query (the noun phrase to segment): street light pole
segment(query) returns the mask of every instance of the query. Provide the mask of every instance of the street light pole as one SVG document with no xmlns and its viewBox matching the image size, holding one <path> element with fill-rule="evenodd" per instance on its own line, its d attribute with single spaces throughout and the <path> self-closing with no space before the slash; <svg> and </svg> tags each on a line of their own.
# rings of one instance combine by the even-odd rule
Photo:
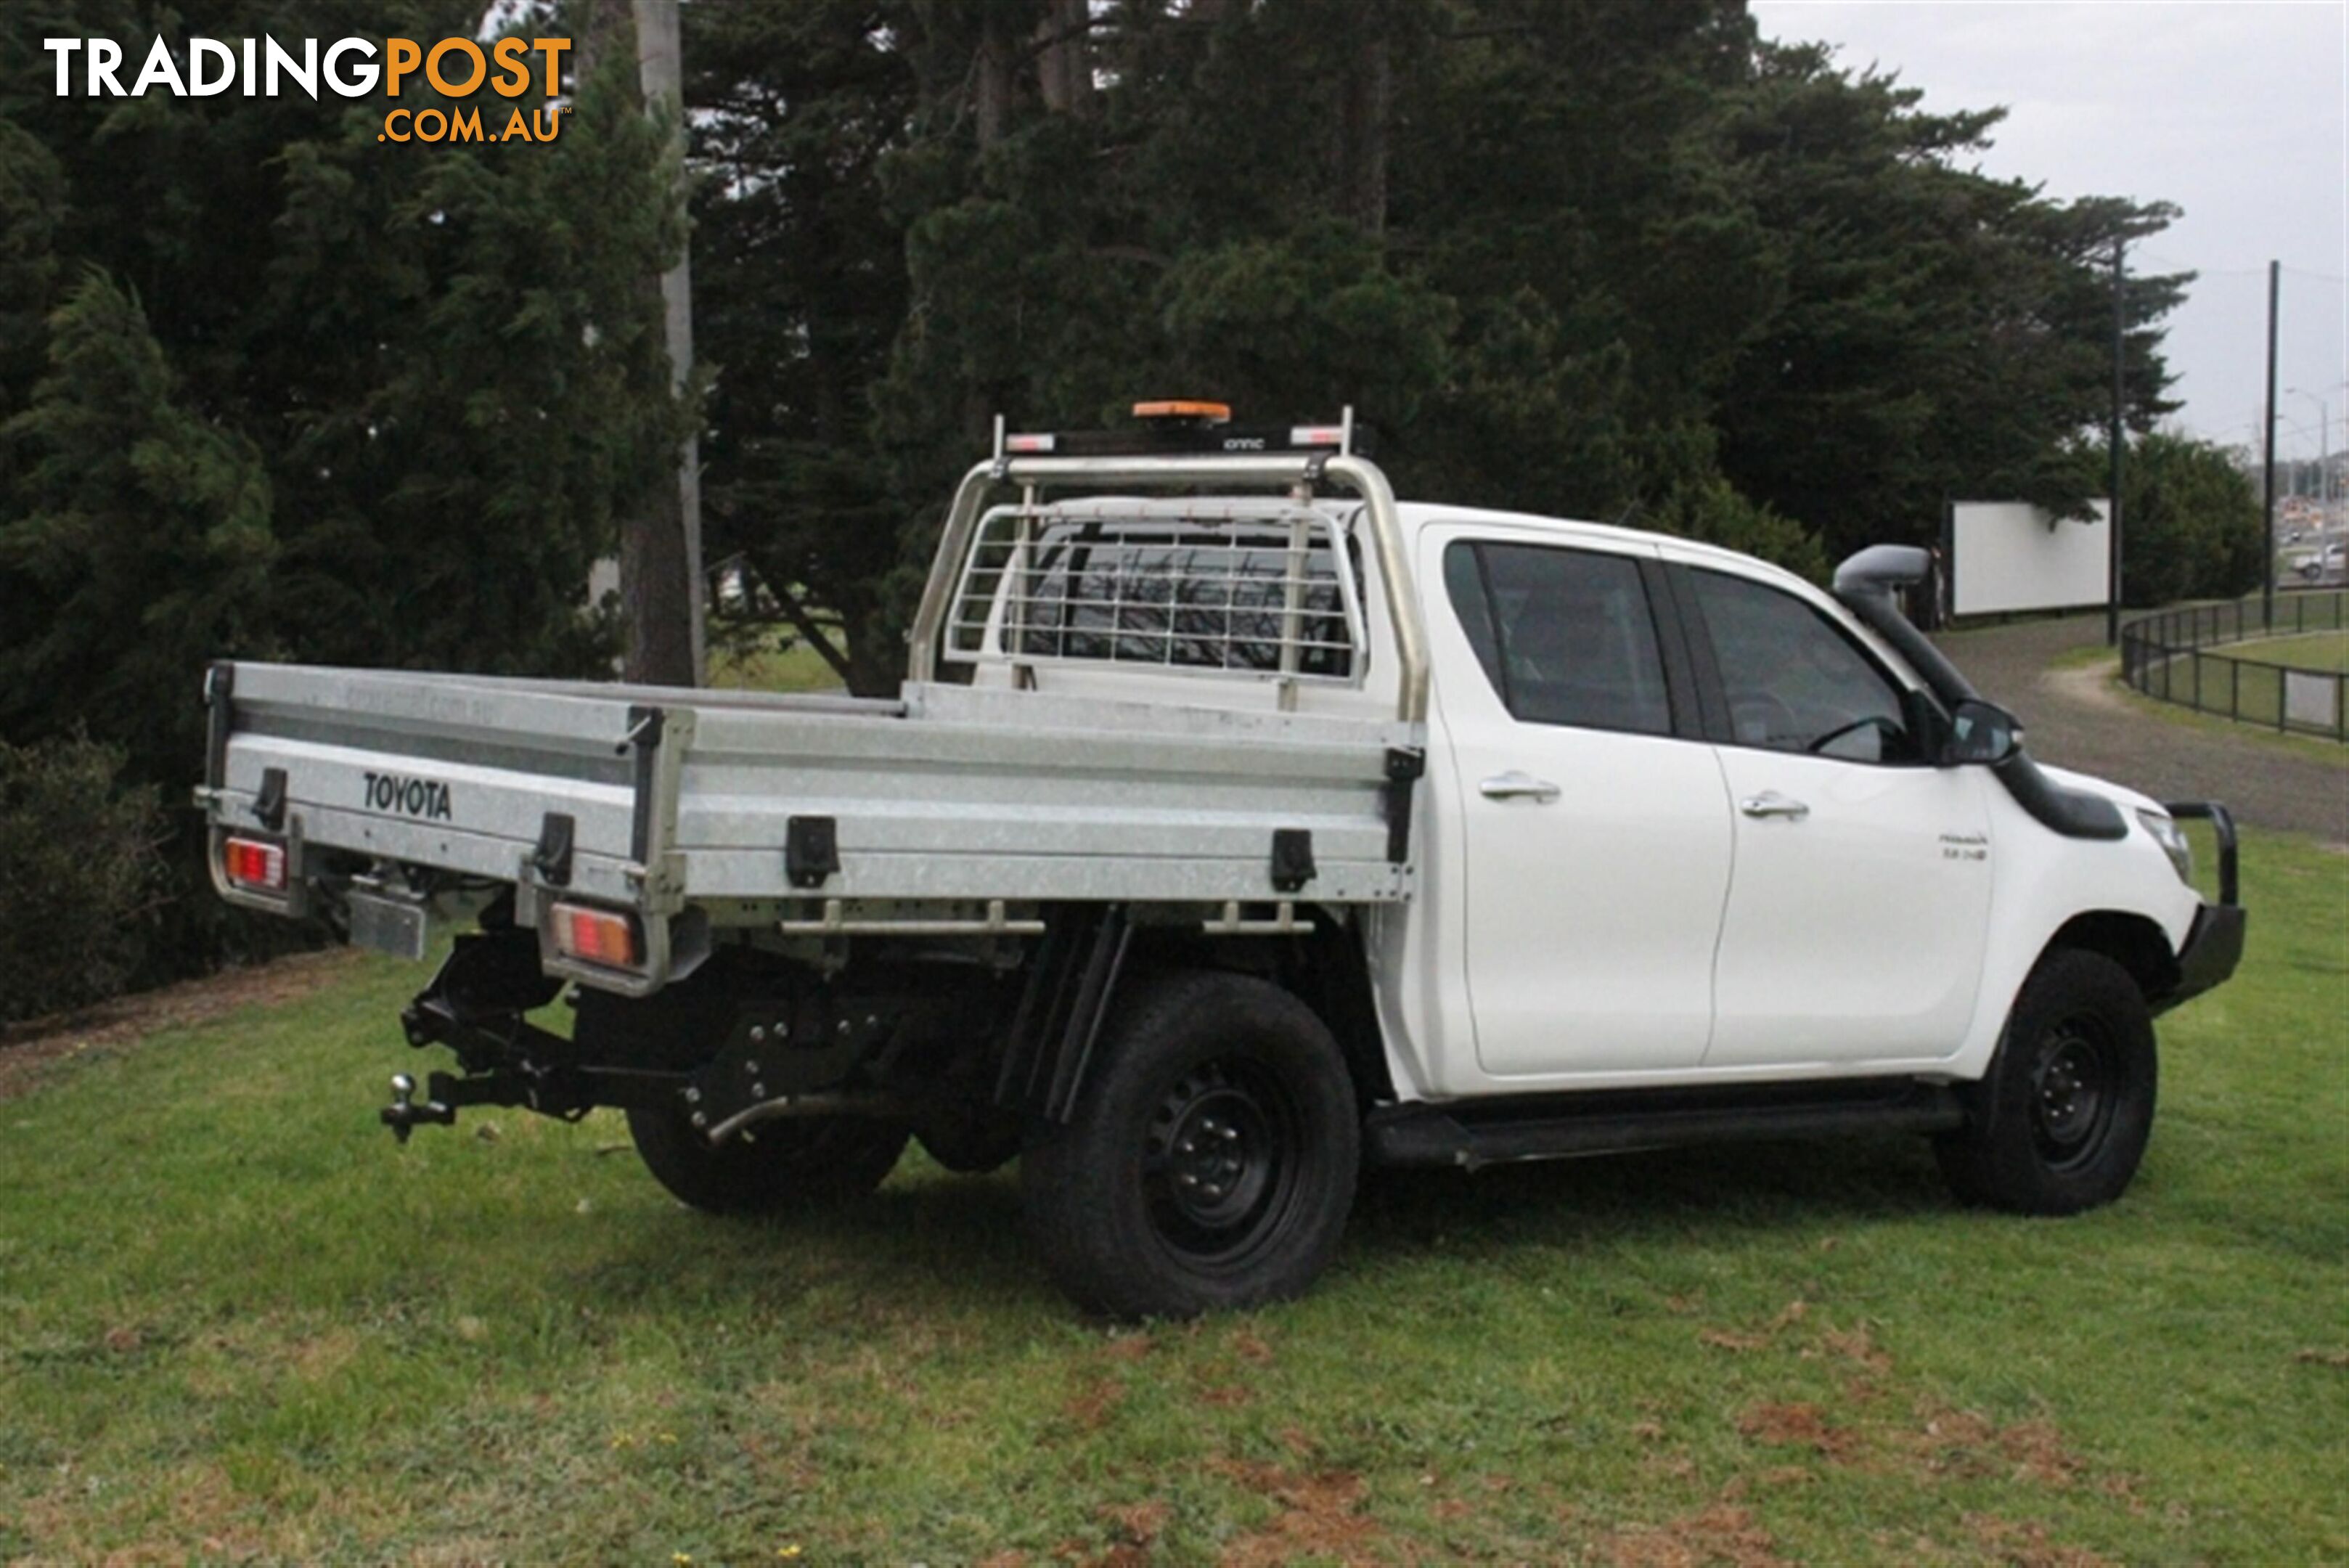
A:
<svg viewBox="0 0 2349 1568">
<path fill-rule="evenodd" d="M 2106 638 L 2108 646 L 2117 645 L 2122 587 L 2123 557 L 2122 539 L 2125 370 L 2125 315 L 2124 311 L 2125 236 L 2115 235 L 2112 265 L 2113 327 L 2113 389 L 2109 431 L 2107 604 Z"/>
<path fill-rule="evenodd" d="M 2278 322 L 2280 300 L 2280 260 L 2271 260 L 2269 271 L 2269 297 L 2267 347 L 2267 397 L 2264 421 L 2264 472 L 2263 490 L 2265 563 L 2262 577 L 2262 625 L 2273 628 L 2277 569 L 2277 545 L 2275 535 L 2275 447 Z"/>
<path fill-rule="evenodd" d="M 2321 515 L 2328 520 L 2331 499 L 2330 469 L 2330 422 L 2329 405 L 2326 400 L 2297 388 L 2287 389 L 2287 395 L 2300 397 L 2315 404 L 2320 410 L 2318 431 L 2320 452 L 2318 479 L 2319 483 L 2318 497 Z"/>
<path fill-rule="evenodd" d="M 2320 410 L 2319 434 L 2320 460 L 2319 498 L 2325 522 L 2330 523 L 2330 505 L 2336 498 L 2349 494 L 2349 485 L 2336 485 L 2333 476 L 2333 452 L 2330 443 L 2331 427 L 2329 397 L 2321 397 L 2315 393 L 2296 388 L 2287 389 L 2287 395 L 2301 397 L 2317 405 Z M 2327 394 L 2336 391 L 2349 392 L 2349 380 L 2322 389 Z M 2349 414 L 2344 414 L 2344 424 L 2349 426 Z"/>
</svg>

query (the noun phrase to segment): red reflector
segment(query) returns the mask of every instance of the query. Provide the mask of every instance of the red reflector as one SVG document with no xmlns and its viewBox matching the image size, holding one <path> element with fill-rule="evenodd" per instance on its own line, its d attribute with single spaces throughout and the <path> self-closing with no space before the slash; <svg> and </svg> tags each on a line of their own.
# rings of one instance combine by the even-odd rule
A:
<svg viewBox="0 0 2349 1568">
<path fill-rule="evenodd" d="M 282 891 L 285 886 L 285 857 L 283 846 L 272 842 L 232 836 L 222 843 L 222 866 L 228 878 L 238 885 L 272 891 Z"/>
<path fill-rule="evenodd" d="M 635 924 L 629 915 L 561 902 L 552 906 L 556 947 L 564 956 L 609 967 L 630 968 L 638 964 Z"/>
<path fill-rule="evenodd" d="M 1050 433 L 1019 433 L 1007 436 L 1004 443 L 1006 452 L 1015 453 L 1050 453 L 1056 447 L 1056 437 Z"/>
<path fill-rule="evenodd" d="M 1290 434 L 1290 444 L 1294 447 L 1333 447 L 1342 445 L 1346 435 L 1342 426 L 1293 426 Z"/>
</svg>

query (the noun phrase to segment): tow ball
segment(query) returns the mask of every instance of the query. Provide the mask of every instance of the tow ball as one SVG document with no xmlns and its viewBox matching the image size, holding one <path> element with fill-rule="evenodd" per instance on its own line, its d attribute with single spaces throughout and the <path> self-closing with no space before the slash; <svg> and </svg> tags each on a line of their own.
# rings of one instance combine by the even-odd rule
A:
<svg viewBox="0 0 2349 1568">
<path fill-rule="evenodd" d="M 453 1126 L 456 1119 L 456 1108 L 435 1099 L 428 1099 L 419 1105 L 414 1101 L 418 1085 L 411 1075 L 402 1073 L 392 1075 L 392 1103 L 379 1110 L 380 1120 L 390 1128 L 398 1143 L 404 1146 L 418 1125 Z"/>
</svg>

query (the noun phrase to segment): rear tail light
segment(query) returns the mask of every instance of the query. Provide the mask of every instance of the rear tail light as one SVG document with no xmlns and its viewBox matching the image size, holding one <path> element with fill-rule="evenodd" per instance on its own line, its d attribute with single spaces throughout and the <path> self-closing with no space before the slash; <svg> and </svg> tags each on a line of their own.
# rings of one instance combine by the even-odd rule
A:
<svg viewBox="0 0 2349 1568">
<path fill-rule="evenodd" d="M 555 948 L 563 955 L 572 959 L 613 968 L 636 968 L 639 962 L 636 926 L 631 915 L 573 903 L 555 902 L 551 910 Z"/>
<path fill-rule="evenodd" d="M 283 845 L 266 840 L 233 836 L 226 838 L 222 846 L 222 866 L 227 878 L 237 886 L 269 892 L 283 892 L 286 886 L 286 857 Z"/>
</svg>

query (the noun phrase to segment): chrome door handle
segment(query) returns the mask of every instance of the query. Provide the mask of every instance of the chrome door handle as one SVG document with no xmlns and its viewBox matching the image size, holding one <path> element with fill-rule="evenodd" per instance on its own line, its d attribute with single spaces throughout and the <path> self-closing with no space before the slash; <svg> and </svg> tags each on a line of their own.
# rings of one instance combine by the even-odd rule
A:
<svg viewBox="0 0 2349 1568">
<path fill-rule="evenodd" d="M 1758 794 L 1744 798 L 1739 802 L 1741 811 L 1749 817 L 1759 818 L 1777 817 L 1799 821 L 1808 816 L 1810 809 L 1806 804 L 1785 795 L 1774 790 L 1766 790 Z"/>
<path fill-rule="evenodd" d="M 1478 786 L 1481 794 L 1487 798 L 1500 800 L 1525 797 L 1543 804 L 1556 800 L 1561 793 L 1559 785 L 1547 781 L 1535 778 L 1520 771 L 1512 771 L 1483 780 Z"/>
</svg>

